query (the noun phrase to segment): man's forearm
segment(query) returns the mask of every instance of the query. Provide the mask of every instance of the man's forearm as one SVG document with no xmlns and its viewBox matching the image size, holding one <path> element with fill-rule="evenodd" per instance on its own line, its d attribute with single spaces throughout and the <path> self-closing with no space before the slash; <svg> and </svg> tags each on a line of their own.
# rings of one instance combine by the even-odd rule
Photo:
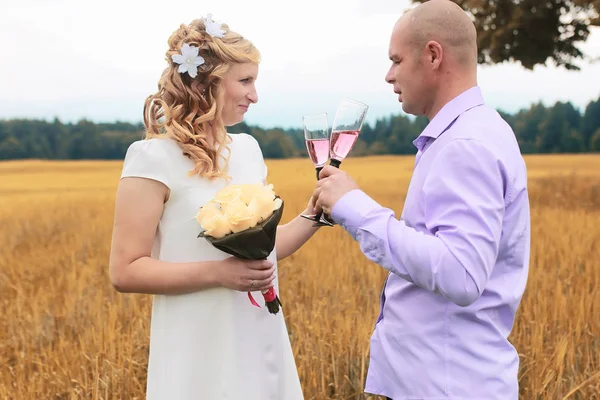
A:
<svg viewBox="0 0 600 400">
<path fill-rule="evenodd" d="M 362 192 L 352 192 L 351 197 L 343 198 L 333 211 L 332 217 L 353 236 L 367 258 L 406 280 L 414 283 L 425 290 L 439 293 L 454 303 L 463 306 L 469 305 L 479 297 L 483 289 L 468 271 L 468 267 L 461 264 L 441 238 L 420 232 L 396 219 L 392 210 L 382 207 Z M 335 212 L 344 206 L 344 214 Z"/>
</svg>

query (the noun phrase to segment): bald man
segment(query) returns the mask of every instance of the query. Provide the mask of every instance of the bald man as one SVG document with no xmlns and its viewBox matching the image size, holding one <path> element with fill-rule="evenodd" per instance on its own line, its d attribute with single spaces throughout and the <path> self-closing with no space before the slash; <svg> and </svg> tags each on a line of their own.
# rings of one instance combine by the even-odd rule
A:
<svg viewBox="0 0 600 400">
<path fill-rule="evenodd" d="M 392 32 L 389 49 L 392 65 L 386 76 L 405 112 L 429 118 L 429 124 L 413 142 L 417 150 L 414 170 L 400 218 L 368 196 L 345 172 L 329 166 L 323 169 L 313 196 L 318 210 L 323 209 L 358 242 L 365 257 L 390 271 L 381 295 L 381 307 L 371 339 L 370 361 L 365 391 L 393 399 L 518 400 L 519 356 L 508 339 L 527 281 L 530 246 L 530 216 L 526 167 L 513 131 L 494 109 L 486 105 L 477 82 L 477 53 L 475 28 L 468 16 L 453 1 L 432 0 L 418 6 L 400 18 Z"/>
</svg>

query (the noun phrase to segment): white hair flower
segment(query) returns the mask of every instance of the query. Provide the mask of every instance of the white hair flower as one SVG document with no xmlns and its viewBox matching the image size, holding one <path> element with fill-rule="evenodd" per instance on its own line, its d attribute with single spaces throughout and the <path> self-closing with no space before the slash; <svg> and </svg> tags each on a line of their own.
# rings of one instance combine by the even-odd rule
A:
<svg viewBox="0 0 600 400">
<path fill-rule="evenodd" d="M 197 75 L 197 71 L 199 66 L 205 63 L 204 57 L 199 56 L 199 51 L 198 47 L 192 46 L 186 43 L 184 43 L 181 49 L 181 54 L 175 54 L 171 56 L 173 62 L 179 64 L 178 71 L 181 75 L 186 72 L 194 79 Z"/>
<path fill-rule="evenodd" d="M 222 38 L 223 38 L 225 34 L 225 30 L 221 28 L 223 27 L 221 22 L 213 21 L 212 14 L 208 14 L 208 16 L 204 19 L 206 32 L 213 37 Z"/>
</svg>

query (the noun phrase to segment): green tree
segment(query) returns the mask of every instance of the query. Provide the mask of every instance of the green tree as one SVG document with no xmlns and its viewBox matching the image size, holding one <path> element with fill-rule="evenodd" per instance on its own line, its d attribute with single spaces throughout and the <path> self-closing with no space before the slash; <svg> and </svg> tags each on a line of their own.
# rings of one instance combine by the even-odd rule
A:
<svg viewBox="0 0 600 400">
<path fill-rule="evenodd" d="M 536 142 L 538 150 L 543 153 L 576 152 L 581 150 L 583 143 L 580 136 L 576 133 L 580 124 L 580 115 L 570 102 L 565 103 L 557 102 L 546 114 L 545 118 L 540 122 L 539 131 Z"/>
<path fill-rule="evenodd" d="M 590 142 L 590 149 L 595 152 L 600 152 L 600 128 L 598 128 L 592 136 Z"/>
<path fill-rule="evenodd" d="M 414 122 L 406 116 L 398 116 L 391 119 L 391 132 L 390 137 L 383 139 L 388 142 L 387 144 L 385 153 L 398 154 L 413 154 L 416 150 L 413 142 L 420 133 L 416 128 Z"/>
<path fill-rule="evenodd" d="M 0 159 L 8 160 L 13 159 L 18 159 L 27 157 L 27 152 L 26 154 L 25 148 L 19 140 L 12 136 L 6 136 L 0 143 Z"/>
<path fill-rule="evenodd" d="M 547 60 L 552 60 L 555 64 L 570 70 L 578 70 L 575 60 L 587 58 L 577 46 L 588 39 L 591 25 L 600 26 L 600 0 L 452 0 L 473 16 L 478 35 L 479 63 L 494 64 L 506 61 L 516 61 L 521 63 L 524 68 L 531 69 L 536 65 L 546 65 Z M 413 2 L 423 2 L 427 0 L 413 0 Z"/>
<path fill-rule="evenodd" d="M 584 114 L 582 118 L 581 129 L 581 134 L 586 148 L 591 147 L 591 139 L 594 133 L 600 126 L 600 97 L 598 100 L 590 102 L 587 106 L 585 110 Z"/>
<path fill-rule="evenodd" d="M 517 137 L 522 153 L 534 153 L 539 150 L 536 143 L 539 132 L 539 126 L 546 116 L 548 111 L 544 105 L 540 103 L 532 105 L 531 109 L 519 111 L 513 119 L 514 126 L 513 128 Z"/>
</svg>

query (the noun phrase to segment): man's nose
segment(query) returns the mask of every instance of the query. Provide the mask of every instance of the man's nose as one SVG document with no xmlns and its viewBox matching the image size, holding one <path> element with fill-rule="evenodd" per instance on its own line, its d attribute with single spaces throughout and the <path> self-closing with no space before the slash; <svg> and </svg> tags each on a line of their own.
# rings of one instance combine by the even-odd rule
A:
<svg viewBox="0 0 600 400">
<path fill-rule="evenodd" d="M 393 67 L 390 67 L 390 68 L 387 73 L 385 77 L 385 81 L 390 84 L 393 84 L 395 81 L 393 71 Z"/>
</svg>

